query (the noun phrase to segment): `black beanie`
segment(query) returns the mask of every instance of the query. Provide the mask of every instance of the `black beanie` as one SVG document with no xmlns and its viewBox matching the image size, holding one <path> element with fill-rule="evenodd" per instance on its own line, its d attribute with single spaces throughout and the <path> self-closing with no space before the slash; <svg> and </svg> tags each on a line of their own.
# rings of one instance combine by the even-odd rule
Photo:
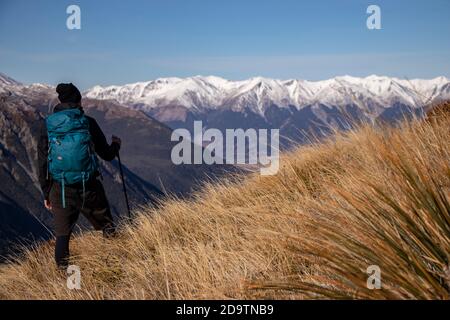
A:
<svg viewBox="0 0 450 320">
<path fill-rule="evenodd" d="M 56 92 L 58 93 L 58 97 L 61 103 L 79 103 L 81 100 L 81 94 L 79 90 L 71 83 L 65 84 L 67 83 L 59 83 L 56 88 Z"/>
</svg>

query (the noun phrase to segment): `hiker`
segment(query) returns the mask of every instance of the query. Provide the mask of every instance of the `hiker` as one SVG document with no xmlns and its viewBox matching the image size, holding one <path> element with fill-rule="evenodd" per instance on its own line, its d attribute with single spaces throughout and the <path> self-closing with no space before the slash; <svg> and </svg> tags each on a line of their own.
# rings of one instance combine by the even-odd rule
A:
<svg viewBox="0 0 450 320">
<path fill-rule="evenodd" d="M 61 83 L 56 88 L 60 103 L 54 107 L 53 113 L 47 117 L 46 122 L 42 125 L 38 145 L 38 162 L 39 180 L 44 197 L 44 206 L 53 213 L 54 221 L 54 228 L 56 236 L 55 253 L 55 260 L 58 267 L 62 269 L 68 268 L 69 260 L 69 240 L 80 213 L 84 215 L 96 230 L 102 230 L 104 238 L 114 236 L 115 232 L 115 226 L 103 186 L 99 179 L 98 162 L 96 154 L 106 161 L 112 161 L 116 156 L 121 146 L 121 141 L 118 137 L 112 136 L 112 142 L 110 146 L 96 120 L 84 114 L 81 104 L 81 93 L 72 83 L 67 84 Z"/>
</svg>

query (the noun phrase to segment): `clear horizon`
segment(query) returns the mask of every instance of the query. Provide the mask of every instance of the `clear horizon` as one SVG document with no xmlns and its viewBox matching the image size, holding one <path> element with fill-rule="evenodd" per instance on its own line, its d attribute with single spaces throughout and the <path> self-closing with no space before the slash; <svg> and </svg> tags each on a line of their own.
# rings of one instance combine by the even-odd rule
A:
<svg viewBox="0 0 450 320">
<path fill-rule="evenodd" d="M 404 79 L 430 79 L 442 76 L 450 79 L 450 43 L 447 39 L 450 32 L 450 1 L 440 0 L 429 2 L 422 0 L 377 1 L 357 0 L 341 2 L 328 0 L 310 3 L 291 0 L 279 1 L 238 1 L 214 2 L 202 0 L 187 2 L 176 0 L 164 2 L 135 1 L 126 3 L 118 1 L 50 1 L 0 0 L 0 72 L 24 83 L 43 83 L 54 85 L 60 82 L 74 82 L 84 91 L 95 85 L 120 85 L 167 77 L 184 78 L 197 75 L 212 75 L 231 80 L 242 80 L 259 76 L 278 79 L 302 79 L 316 81 L 346 75 L 365 77 L 373 74 Z M 81 30 L 68 30 L 66 26 L 66 7 L 76 3 L 81 9 Z M 381 10 L 381 30 L 367 30 L 367 6 L 377 4 Z"/>
</svg>

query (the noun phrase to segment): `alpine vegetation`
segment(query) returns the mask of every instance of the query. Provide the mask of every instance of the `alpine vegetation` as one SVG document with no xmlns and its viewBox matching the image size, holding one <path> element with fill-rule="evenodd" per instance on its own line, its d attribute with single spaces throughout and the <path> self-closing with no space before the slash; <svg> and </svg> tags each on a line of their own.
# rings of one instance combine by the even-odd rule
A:
<svg viewBox="0 0 450 320">
<path fill-rule="evenodd" d="M 210 182 L 197 192 L 193 200 L 170 199 L 157 208 L 142 208 L 136 211 L 136 220 L 131 224 L 124 225 L 116 239 L 103 239 L 96 232 L 86 232 L 74 238 L 71 263 L 80 267 L 81 279 L 80 290 L 69 290 L 66 285 L 66 274 L 55 269 L 51 244 L 45 244 L 25 252 L 24 256 L 0 268 L 0 298 L 5 299 L 233 299 L 353 298 L 358 299 L 449 299 L 450 293 L 450 128 L 449 103 L 436 109 L 426 120 L 405 121 L 397 126 L 364 124 L 350 131 L 338 132 L 328 138 L 281 155 L 279 172 L 275 175 L 231 176 L 224 180 Z"/>
</svg>

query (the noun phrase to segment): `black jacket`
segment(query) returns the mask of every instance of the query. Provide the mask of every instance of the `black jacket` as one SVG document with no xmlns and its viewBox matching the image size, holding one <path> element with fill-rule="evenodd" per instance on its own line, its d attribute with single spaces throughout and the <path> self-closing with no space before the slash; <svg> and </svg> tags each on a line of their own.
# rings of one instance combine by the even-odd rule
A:
<svg viewBox="0 0 450 320">
<path fill-rule="evenodd" d="M 45 199 L 48 200 L 50 191 L 53 183 L 52 179 L 48 174 L 48 135 L 45 121 L 41 124 L 37 147 L 38 153 L 38 168 L 39 182 Z M 113 142 L 111 145 L 108 144 L 105 136 L 96 121 L 96 120 L 88 116 L 86 116 L 89 122 L 89 129 L 94 146 L 95 151 L 99 157 L 107 161 L 112 161 L 116 156 L 120 148 L 119 144 Z M 78 105 L 67 103 L 62 103 L 55 106 L 53 113 L 68 109 L 77 108 L 82 108 Z"/>
</svg>

